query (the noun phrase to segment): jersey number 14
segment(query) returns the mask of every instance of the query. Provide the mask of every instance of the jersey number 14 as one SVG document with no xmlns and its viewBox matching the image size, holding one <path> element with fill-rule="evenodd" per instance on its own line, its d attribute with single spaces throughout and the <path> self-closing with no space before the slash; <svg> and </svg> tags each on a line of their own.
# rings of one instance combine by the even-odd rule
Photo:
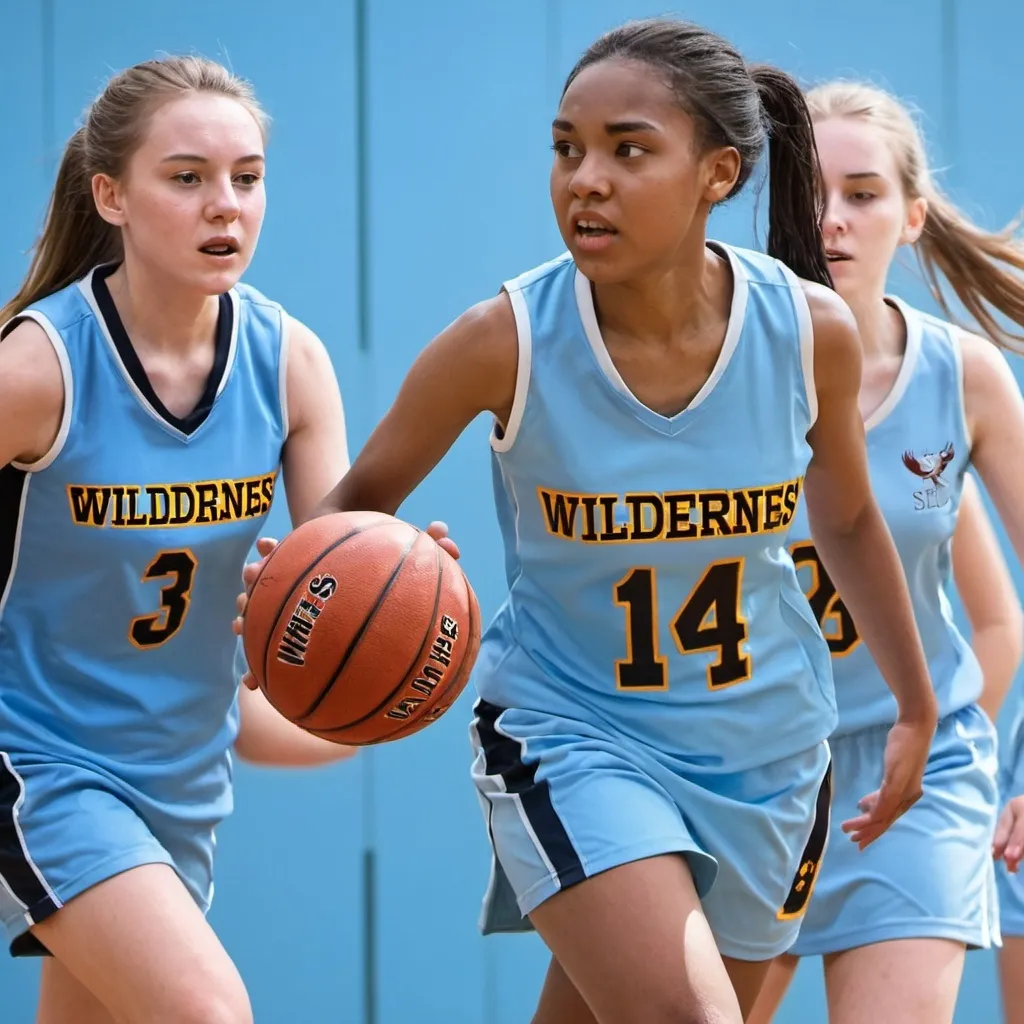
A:
<svg viewBox="0 0 1024 1024">
<path fill-rule="evenodd" d="M 743 559 L 731 559 L 710 564 L 675 614 L 669 627 L 679 652 L 685 654 L 714 651 L 718 657 L 706 667 L 709 689 L 717 689 L 750 680 L 752 671 L 751 658 L 743 649 L 748 633 L 747 624 L 741 613 L 740 596 L 742 587 Z M 642 567 L 632 569 L 614 588 L 614 601 L 626 610 L 626 658 L 615 662 L 617 689 L 635 691 L 666 690 L 669 684 L 667 659 L 659 651 L 655 568 Z"/>
</svg>

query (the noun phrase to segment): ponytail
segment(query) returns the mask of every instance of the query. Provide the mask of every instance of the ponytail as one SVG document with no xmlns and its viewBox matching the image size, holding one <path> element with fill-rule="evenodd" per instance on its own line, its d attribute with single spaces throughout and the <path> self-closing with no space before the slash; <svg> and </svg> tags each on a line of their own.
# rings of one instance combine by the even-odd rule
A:
<svg viewBox="0 0 1024 1024">
<path fill-rule="evenodd" d="M 769 230 L 766 249 L 768 254 L 780 260 L 802 278 L 833 288 L 821 230 L 824 207 L 820 169 L 810 113 L 800 88 L 790 76 L 773 65 L 750 66 L 750 75 L 756 86 L 767 123 L 769 164 Z"/>
<path fill-rule="evenodd" d="M 957 320 L 943 289 L 942 278 L 950 285 L 962 305 L 985 334 L 999 346 L 1024 353 L 1024 335 L 1010 331 L 996 320 L 993 309 L 1015 324 L 1024 327 L 1024 281 L 1019 272 L 1024 272 L 1024 249 L 1014 237 L 1016 222 L 997 232 L 989 232 L 975 225 L 929 180 L 923 192 L 928 208 L 923 232 L 915 247 L 918 259 L 930 289 L 949 320 Z"/>
<path fill-rule="evenodd" d="M 77 280 L 97 264 L 122 258 L 119 231 L 100 217 L 93 199 L 86 150 L 86 127 L 81 127 L 72 135 L 64 150 L 43 230 L 37 242 L 28 273 L 19 291 L 0 311 L 0 324 L 6 323 L 40 299 L 61 289 Z"/>
</svg>

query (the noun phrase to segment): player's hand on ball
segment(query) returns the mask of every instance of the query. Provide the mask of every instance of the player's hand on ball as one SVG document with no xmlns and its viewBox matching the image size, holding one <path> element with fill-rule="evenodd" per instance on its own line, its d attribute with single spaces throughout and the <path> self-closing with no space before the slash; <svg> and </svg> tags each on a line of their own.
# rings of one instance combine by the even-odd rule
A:
<svg viewBox="0 0 1024 1024">
<path fill-rule="evenodd" d="M 443 549 L 452 557 L 457 560 L 460 558 L 460 552 L 458 546 L 448 535 L 448 529 L 447 524 L 442 521 L 432 521 L 428 526 L 426 531 L 438 544 Z"/>
<path fill-rule="evenodd" d="M 883 778 L 880 788 L 859 800 L 859 807 L 864 813 L 858 817 L 843 822 L 841 828 L 862 849 L 881 836 L 892 823 L 914 805 L 923 794 L 923 778 L 934 734 L 934 723 L 929 720 L 909 722 L 898 719 L 889 732 L 885 750 Z"/>
<path fill-rule="evenodd" d="M 232 627 L 236 635 L 242 636 L 244 625 L 244 615 L 249 596 L 256 581 L 262 572 L 267 560 L 278 544 L 277 540 L 270 538 L 260 538 L 257 542 L 257 551 L 261 557 L 258 561 L 247 563 L 242 574 L 244 589 L 236 598 L 236 608 L 237 614 Z M 441 521 L 433 521 L 427 526 L 426 533 L 454 559 L 458 560 L 461 554 L 456 543 L 449 537 L 447 524 Z M 241 684 L 253 690 L 258 688 L 258 682 L 248 669 L 241 679 Z"/>
<path fill-rule="evenodd" d="M 1024 794 L 1010 799 L 1003 810 L 996 827 L 993 845 L 993 857 L 1004 861 L 1008 870 L 1013 873 L 1017 873 L 1024 851 Z"/>
<path fill-rule="evenodd" d="M 232 628 L 237 635 L 241 636 L 243 631 L 245 609 L 248 601 L 248 597 L 256 580 L 262 571 L 269 556 L 277 546 L 278 541 L 271 538 L 259 538 L 256 545 L 257 551 L 261 556 L 258 561 L 245 564 L 242 575 L 244 591 L 237 596 L 236 601 L 237 616 L 234 620 Z M 258 685 L 252 674 L 247 670 L 240 682 L 251 690 L 257 689 Z"/>
</svg>

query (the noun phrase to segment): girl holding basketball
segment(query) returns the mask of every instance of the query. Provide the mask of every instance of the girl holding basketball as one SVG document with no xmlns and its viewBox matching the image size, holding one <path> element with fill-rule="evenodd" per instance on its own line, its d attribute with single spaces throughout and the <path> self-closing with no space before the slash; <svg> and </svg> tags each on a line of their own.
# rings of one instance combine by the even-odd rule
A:
<svg viewBox="0 0 1024 1024">
<path fill-rule="evenodd" d="M 253 1018 L 242 980 L 204 917 L 212 892 L 213 831 L 232 807 L 229 752 L 237 730 L 235 643 L 219 624 L 231 611 L 237 573 L 269 509 L 282 466 L 293 520 L 303 520 L 347 466 L 343 408 L 330 361 L 313 333 L 239 279 L 252 257 L 264 215 L 265 118 L 248 86 L 215 63 L 192 57 L 145 62 L 113 77 L 65 148 L 44 229 L 25 284 L 0 313 L 0 779 L 0 911 L 14 955 L 53 954 L 43 965 L 39 1024 L 109 1024 L 113 1021 L 244 1024 Z M 243 696 L 240 753 L 257 761 L 320 762 L 347 752 L 299 732 L 247 691 Z"/>
<path fill-rule="evenodd" d="M 651 19 L 626 25 L 596 40 L 572 71 L 553 122 L 552 204 L 569 253 L 506 284 L 501 294 L 463 314 L 419 355 L 390 411 L 320 512 L 366 508 L 393 513 L 479 412 L 492 415 L 496 499 L 509 573 L 509 596 L 484 638 L 476 668 L 473 774 L 495 850 L 495 872 L 483 915 L 487 932 L 536 928 L 554 955 L 536 1022 L 738 1022 L 753 1004 L 770 959 L 792 944 L 829 828 L 829 735 L 836 721 L 827 650 L 784 544 L 803 487 L 823 557 L 851 603 L 900 706 L 873 792 L 844 827 L 858 846 L 868 846 L 917 800 L 937 712 L 898 557 L 871 494 L 857 400 L 861 352 L 852 318 L 832 291 L 819 229 L 817 170 L 810 119 L 796 83 L 776 68 L 747 65 L 731 44 L 690 23 Z M 771 164 L 770 250 L 775 259 L 706 240 L 709 210 L 742 189 L 767 141 Z"/>
<path fill-rule="evenodd" d="M 972 466 L 989 491 L 1019 558 L 1024 556 L 1024 486 L 1018 456 L 1024 448 L 1024 399 L 997 345 L 1018 341 L 995 322 L 992 308 L 1024 326 L 1024 282 L 1012 272 L 1024 268 L 1024 251 L 1006 234 L 989 234 L 970 223 L 939 191 L 930 175 L 921 135 L 908 112 L 896 99 L 874 86 L 840 81 L 814 88 L 808 95 L 826 193 L 824 235 L 835 285 L 857 318 L 865 368 L 858 401 L 865 424 L 872 484 L 902 560 L 940 711 L 921 800 L 889 828 L 885 841 L 860 852 L 841 842 L 829 846 L 795 947 L 774 967 L 755 1019 L 769 1021 L 801 956 L 823 955 L 830 1022 L 940 1024 L 953 1016 L 966 948 L 986 948 L 999 936 L 992 848 L 998 809 L 994 720 L 1020 662 L 1024 632 L 1021 607 L 968 468 Z M 791 532 L 793 558 L 807 575 L 808 593 L 831 649 L 840 720 L 832 739 L 835 815 L 855 815 L 897 712 L 874 654 L 860 642 L 861 612 L 846 607 L 844 585 L 834 586 L 818 558 L 808 522 L 799 512 Z M 887 275 L 899 245 L 914 245 L 937 300 L 949 312 L 938 278 L 942 274 L 992 342 L 920 312 L 884 292 Z M 957 630 L 944 592 L 954 578 L 974 630 L 974 651 Z"/>
</svg>

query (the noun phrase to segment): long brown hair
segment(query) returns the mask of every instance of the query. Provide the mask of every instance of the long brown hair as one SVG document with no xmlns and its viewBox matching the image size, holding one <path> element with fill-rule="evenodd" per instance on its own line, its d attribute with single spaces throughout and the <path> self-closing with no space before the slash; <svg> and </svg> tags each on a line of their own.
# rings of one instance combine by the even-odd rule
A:
<svg viewBox="0 0 1024 1024">
<path fill-rule="evenodd" d="M 1019 352 L 1024 348 L 1024 336 L 1006 329 L 996 320 L 993 310 L 1024 328 L 1024 257 L 1024 247 L 1015 237 L 1016 222 L 1000 231 L 988 231 L 974 224 L 937 186 L 930 171 L 922 135 L 909 110 L 898 99 L 874 85 L 839 80 L 815 87 L 806 95 L 813 119 L 850 118 L 862 120 L 882 131 L 896 159 L 904 195 L 909 199 L 924 198 L 928 206 L 923 232 L 914 249 L 931 292 L 949 320 L 957 320 L 942 282 L 947 281 L 960 302 L 983 332 L 996 343 Z"/>
<path fill-rule="evenodd" d="M 143 139 L 149 118 L 160 105 L 183 94 L 204 92 L 228 96 L 247 106 L 265 135 L 269 120 L 257 101 L 250 85 L 216 62 L 194 55 L 151 60 L 128 68 L 113 77 L 85 113 L 83 125 L 70 137 L 62 156 L 42 233 L 36 242 L 29 270 L 17 294 L 0 309 L 0 325 L 16 316 L 34 302 L 75 282 L 97 264 L 123 258 L 120 230 L 103 219 L 97 211 L 92 194 L 92 177 L 99 172 L 118 178 Z"/>
</svg>

